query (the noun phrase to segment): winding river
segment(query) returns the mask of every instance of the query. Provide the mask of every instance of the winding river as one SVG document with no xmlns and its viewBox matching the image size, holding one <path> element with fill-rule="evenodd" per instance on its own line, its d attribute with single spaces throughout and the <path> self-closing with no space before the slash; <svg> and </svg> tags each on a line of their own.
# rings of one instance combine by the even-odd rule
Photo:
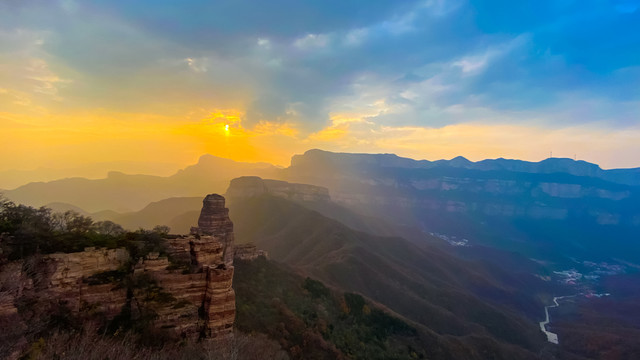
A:
<svg viewBox="0 0 640 360">
<path fill-rule="evenodd" d="M 545 333 L 549 342 L 556 344 L 560 343 L 559 342 L 557 334 L 547 331 L 546 326 L 550 321 L 549 308 L 559 307 L 558 300 L 565 298 L 573 297 L 577 295 L 571 295 L 569 296 L 562 296 L 553 298 L 554 305 L 545 306 L 545 320 L 540 322 L 540 327 L 541 331 Z"/>
</svg>

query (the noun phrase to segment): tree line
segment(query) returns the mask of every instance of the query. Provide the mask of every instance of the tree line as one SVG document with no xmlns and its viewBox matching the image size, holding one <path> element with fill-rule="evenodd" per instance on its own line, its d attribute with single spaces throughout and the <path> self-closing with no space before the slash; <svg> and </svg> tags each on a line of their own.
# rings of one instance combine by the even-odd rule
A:
<svg viewBox="0 0 640 360">
<path fill-rule="evenodd" d="M 23 259 L 32 255 L 59 252 L 76 252 L 92 246 L 111 248 L 122 247 L 131 248 L 132 244 L 140 245 L 138 249 L 129 249 L 135 252 L 159 251 L 162 243 L 161 238 L 169 233 L 169 227 L 160 224 L 152 230 L 140 229 L 136 231 L 127 231 L 120 225 L 108 220 L 95 222 L 91 217 L 80 214 L 74 211 L 56 212 L 46 207 L 37 208 L 15 203 L 5 198 L 0 195 L 0 261 Z"/>
</svg>

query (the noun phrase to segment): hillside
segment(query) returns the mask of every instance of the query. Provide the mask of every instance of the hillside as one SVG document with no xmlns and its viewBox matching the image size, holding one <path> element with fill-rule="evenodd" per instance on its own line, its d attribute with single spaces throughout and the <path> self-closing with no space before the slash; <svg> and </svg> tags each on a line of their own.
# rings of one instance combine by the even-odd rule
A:
<svg viewBox="0 0 640 360">
<path fill-rule="evenodd" d="M 487 338 L 478 336 L 456 337 L 439 335 L 425 327 L 387 313 L 373 303 L 357 294 L 327 288 L 322 282 L 297 275 L 285 266 L 259 257 L 255 262 L 235 261 L 236 272 L 234 280 L 237 297 L 237 328 L 244 332 L 263 332 L 279 342 L 284 349 L 288 349 L 292 359 L 488 359 L 535 359 L 535 355 L 518 347 L 502 344 Z"/>
<path fill-rule="evenodd" d="M 455 336 L 477 336 L 532 350 L 541 346 L 541 336 L 533 320 L 540 311 L 540 301 L 536 300 L 535 289 L 543 296 L 545 285 L 531 274 L 512 274 L 497 268 L 478 263 L 462 261 L 436 249 L 421 249 L 401 238 L 379 237 L 352 230 L 336 221 L 284 199 L 267 196 L 261 196 L 230 204 L 230 215 L 234 220 L 238 243 L 252 241 L 268 252 L 273 259 L 295 267 L 312 276 L 339 288 L 358 292 L 388 307 L 394 311 L 440 334 Z M 519 316 L 516 312 L 530 314 L 530 319 Z"/>
<path fill-rule="evenodd" d="M 293 359 L 360 359 L 425 358 L 425 352 L 433 351 L 420 342 L 420 337 L 417 329 L 402 320 L 388 314 L 356 294 L 339 292 L 328 288 L 320 282 L 309 278 L 305 278 L 284 266 L 262 258 L 251 261 L 235 261 L 235 281 L 237 309 L 236 325 L 239 330 L 248 333 L 256 332 L 265 333 L 280 343 L 283 348 L 288 350 Z"/>
<path fill-rule="evenodd" d="M 170 227 L 173 233 L 180 234 L 184 234 L 189 232 L 189 228 L 196 223 L 202 203 L 202 197 L 174 197 L 150 203 L 139 211 L 121 214 L 110 212 L 102 212 L 93 214 L 92 217 L 97 220 L 110 220 L 121 225 L 126 229 L 135 230 L 139 228 L 150 229 L 157 225 L 166 225 Z M 187 219 L 184 223 L 178 219 L 188 212 L 194 212 L 194 218 Z"/>
</svg>

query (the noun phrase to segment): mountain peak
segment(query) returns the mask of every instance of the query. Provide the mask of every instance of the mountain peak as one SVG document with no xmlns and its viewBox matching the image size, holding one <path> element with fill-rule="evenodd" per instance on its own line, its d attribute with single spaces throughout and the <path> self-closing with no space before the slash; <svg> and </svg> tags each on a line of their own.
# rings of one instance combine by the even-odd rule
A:
<svg viewBox="0 0 640 360">
<path fill-rule="evenodd" d="M 460 166 L 465 165 L 472 164 L 472 162 L 464 157 L 462 156 L 456 156 L 456 157 L 452 159 L 449 161 L 449 165 L 456 166 Z"/>
</svg>

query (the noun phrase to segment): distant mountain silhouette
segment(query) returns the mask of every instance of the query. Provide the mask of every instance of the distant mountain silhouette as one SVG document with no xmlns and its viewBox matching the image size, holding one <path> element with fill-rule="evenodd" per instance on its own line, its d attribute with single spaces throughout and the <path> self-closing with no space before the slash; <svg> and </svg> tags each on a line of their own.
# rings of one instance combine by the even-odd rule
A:
<svg viewBox="0 0 640 360">
<path fill-rule="evenodd" d="M 326 166 L 344 169 L 346 167 L 365 168 L 369 167 L 390 168 L 427 169 L 438 167 L 462 168 L 485 171 L 498 170 L 504 170 L 514 172 L 542 174 L 559 173 L 597 178 L 611 182 L 636 186 L 640 186 L 640 168 L 603 170 L 598 165 L 579 160 L 564 158 L 550 158 L 537 162 L 499 158 L 472 162 L 461 156 L 456 157 L 450 160 L 440 160 L 434 161 L 409 159 L 400 157 L 394 154 L 370 154 L 336 153 L 315 149 L 306 151 L 303 155 L 293 155 L 291 167 L 303 168 L 307 166 Z"/>
<path fill-rule="evenodd" d="M 44 205 L 45 207 L 50 209 L 54 212 L 64 213 L 64 212 L 68 211 L 72 211 L 84 216 L 89 216 L 93 215 L 82 209 L 79 207 L 70 204 L 59 202 L 53 202 L 55 203 L 51 203 Z"/>
<path fill-rule="evenodd" d="M 109 212 L 109 211 L 92 214 L 95 221 L 105 220 L 109 220 L 122 225 L 125 229 L 134 230 L 141 228 L 150 229 L 157 225 L 166 225 L 170 227 L 172 233 L 181 234 L 185 234 L 189 232 L 189 228 L 196 225 L 199 212 L 202 206 L 202 197 L 175 197 L 151 203 L 140 210 L 136 212 L 122 213 Z M 174 219 L 190 212 L 195 212 L 195 218 L 186 220 L 184 222 Z"/>
<path fill-rule="evenodd" d="M 6 170 L 0 171 L 0 188 L 7 189 L 13 189 L 31 182 L 46 182 L 64 178 L 79 177 L 91 179 L 97 179 L 104 178 L 107 174 L 109 170 L 133 174 L 153 174 L 163 176 L 173 174 L 178 166 L 172 163 L 140 161 L 113 161 L 109 162 L 98 162 L 81 165 L 69 168 L 51 168 L 41 167 L 30 170 Z"/>
<path fill-rule="evenodd" d="M 4 190 L 4 195 L 15 202 L 38 207 L 50 203 L 61 202 L 73 205 L 92 213 L 104 210 L 111 210 L 121 213 L 139 210 L 151 202 L 173 197 L 186 197 L 193 196 L 202 197 L 208 193 L 215 192 L 223 193 L 232 178 L 244 175 L 254 175 L 270 177 L 277 168 L 269 164 L 263 163 L 244 163 L 216 157 L 211 155 L 203 155 L 197 164 L 188 167 L 171 176 L 167 177 L 144 175 L 130 175 L 119 172 L 110 172 L 106 178 L 102 179 L 91 180 L 80 178 L 71 178 L 45 182 L 30 183 L 12 190 Z"/>
</svg>

